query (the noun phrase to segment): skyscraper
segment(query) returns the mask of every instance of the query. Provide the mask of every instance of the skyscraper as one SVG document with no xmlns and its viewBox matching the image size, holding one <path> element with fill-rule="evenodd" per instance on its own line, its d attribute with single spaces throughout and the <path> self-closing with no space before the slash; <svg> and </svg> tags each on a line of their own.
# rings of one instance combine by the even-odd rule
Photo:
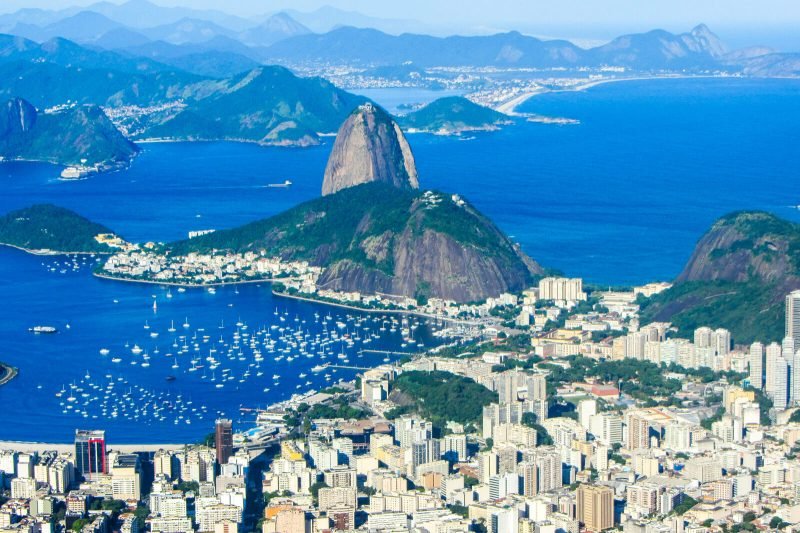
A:
<svg viewBox="0 0 800 533">
<path fill-rule="evenodd" d="M 793 340 L 792 353 L 796 353 L 800 347 L 800 290 L 796 290 L 786 296 L 786 303 L 785 318 L 786 322 L 785 333 L 786 337 L 791 337 Z"/>
<path fill-rule="evenodd" d="M 215 427 L 215 446 L 217 463 L 221 465 L 226 464 L 233 453 L 232 421 L 228 419 L 217 419 Z"/>
<path fill-rule="evenodd" d="M 78 475 L 90 480 L 95 476 L 107 473 L 105 432 L 101 430 L 76 430 L 75 441 L 75 464 Z"/>
<path fill-rule="evenodd" d="M 613 527 L 614 523 L 613 498 L 613 490 L 607 486 L 587 485 L 583 484 L 579 486 L 577 493 L 577 517 L 579 522 L 583 523 L 587 531 L 598 532 Z"/>
<path fill-rule="evenodd" d="M 764 345 L 759 342 L 755 342 L 750 346 L 749 361 L 749 378 L 751 386 L 756 389 L 762 389 L 764 385 L 763 378 Z"/>
</svg>

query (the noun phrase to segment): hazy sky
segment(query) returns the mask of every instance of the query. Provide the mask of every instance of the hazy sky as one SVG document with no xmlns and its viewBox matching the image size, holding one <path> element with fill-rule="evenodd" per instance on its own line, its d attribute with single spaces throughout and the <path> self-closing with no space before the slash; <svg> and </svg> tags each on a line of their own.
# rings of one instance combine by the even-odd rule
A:
<svg viewBox="0 0 800 533">
<path fill-rule="evenodd" d="M 212 8 L 244 16 L 268 13 L 288 8 L 309 11 L 325 5 L 329 5 L 378 17 L 416 20 L 446 31 L 471 32 L 516 29 L 527 32 L 559 36 L 598 38 L 617 32 L 638 31 L 659 27 L 673 31 L 687 30 L 702 21 L 720 32 L 743 31 L 751 35 L 769 35 L 774 31 L 800 32 L 800 0 L 489 0 L 200 0 L 152 0 L 160 5 L 180 5 L 198 8 Z M 0 11 L 8 12 L 23 7 L 43 7 L 54 8 L 90 4 L 97 0 L 0 0 Z"/>
</svg>

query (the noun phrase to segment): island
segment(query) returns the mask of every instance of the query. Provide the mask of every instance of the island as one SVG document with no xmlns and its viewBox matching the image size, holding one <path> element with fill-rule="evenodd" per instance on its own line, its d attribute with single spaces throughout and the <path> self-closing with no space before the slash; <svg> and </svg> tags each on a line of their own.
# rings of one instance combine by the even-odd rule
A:
<svg viewBox="0 0 800 533">
<path fill-rule="evenodd" d="M 399 124 L 410 133 L 423 132 L 444 135 L 458 135 L 466 132 L 498 130 L 500 126 L 513 123 L 507 115 L 475 103 L 465 97 L 453 96 L 438 99 L 419 109 L 398 118 Z"/>
<path fill-rule="evenodd" d="M 41 255 L 58 254 L 107 254 L 124 247 L 126 243 L 105 226 L 93 222 L 70 210 L 50 204 L 39 204 L 30 207 L 10 212 L 0 218 L 0 244 L 17 248 L 27 252 Z"/>
<path fill-rule="evenodd" d="M 62 178 L 80 178 L 91 174 L 127 167 L 140 150 L 120 132 L 101 109 L 94 105 L 66 105 L 39 112 L 30 102 L 20 98 L 13 98 L 0 107 L 0 157 L 4 160 L 18 160 L 47 162 L 68 167 L 62 174 Z"/>
</svg>

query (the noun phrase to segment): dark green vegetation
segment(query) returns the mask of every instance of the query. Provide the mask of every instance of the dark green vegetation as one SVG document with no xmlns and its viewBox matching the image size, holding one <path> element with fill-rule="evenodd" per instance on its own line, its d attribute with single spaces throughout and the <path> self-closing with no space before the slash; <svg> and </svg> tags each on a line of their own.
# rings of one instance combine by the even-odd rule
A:
<svg viewBox="0 0 800 533">
<path fill-rule="evenodd" d="M 213 250 L 261 251 L 290 260 L 305 260 L 315 265 L 328 267 L 318 284 L 325 288 L 372 293 L 381 292 L 419 298 L 441 297 L 463 302 L 481 300 L 508 290 L 520 290 L 529 284 L 539 267 L 517 249 L 499 229 L 469 204 L 459 205 L 447 195 L 435 193 L 440 200 L 435 206 L 420 192 L 394 188 L 381 183 L 371 183 L 353 187 L 307 202 L 276 216 L 240 227 L 169 245 L 171 253 L 179 255 L 194 251 L 205 252 Z"/>
<path fill-rule="evenodd" d="M 260 67 L 198 90 L 186 109 L 170 119 L 149 129 L 145 136 L 192 140 L 210 140 L 217 139 L 244 140 L 276 145 L 308 145 L 318 143 L 317 132 L 334 132 L 351 111 L 367 99 L 340 90 L 322 78 L 299 78 L 286 69 L 279 67 Z"/>
<path fill-rule="evenodd" d="M 700 326 L 723 327 L 732 331 L 735 342 L 748 343 L 757 340 L 765 342 L 780 340 L 783 334 L 784 297 L 788 293 L 800 287 L 800 226 L 765 212 L 738 212 L 723 217 L 701 238 L 691 258 L 672 288 L 643 302 L 642 321 L 672 321 L 679 329 L 679 335 L 690 336 L 695 328 Z"/>
<path fill-rule="evenodd" d="M 236 140 L 282 145 L 306 145 L 318 142 L 317 132 L 334 132 L 353 109 L 368 99 L 340 90 L 322 78 L 299 78 L 283 67 L 261 66 L 223 78 L 199 76 L 153 60 L 88 49 L 65 39 L 55 39 L 41 45 L 21 38 L 0 35 L 0 97 L 10 98 L 22 96 L 41 109 L 71 101 L 100 106 L 118 107 L 125 105 L 150 106 L 182 101 L 186 106 L 159 113 L 150 113 L 133 128 L 136 139 L 157 137 L 187 140 Z M 202 68 L 212 69 L 213 63 Z"/>
<path fill-rule="evenodd" d="M 398 118 L 398 123 L 404 128 L 412 128 L 425 131 L 440 131 L 455 132 L 493 128 L 508 120 L 507 116 L 491 109 L 474 103 L 464 97 L 455 96 L 438 99 L 422 108 L 407 115 Z"/>
<path fill-rule="evenodd" d="M 676 505 L 673 510 L 677 515 L 683 515 L 698 503 L 700 503 L 697 500 L 689 496 L 685 496 L 680 504 Z"/>
<path fill-rule="evenodd" d="M 138 148 L 126 138 L 112 123 L 101 109 L 94 105 L 82 105 L 51 113 L 40 113 L 26 100 L 15 98 L 4 103 L 0 108 L 0 156 L 6 159 L 36 160 L 66 165 L 88 165 L 118 166 L 127 164 L 138 153 Z"/>
<path fill-rule="evenodd" d="M 110 252 L 110 248 L 96 241 L 94 237 L 99 234 L 112 232 L 108 228 L 93 222 L 67 209 L 47 204 L 42 204 L 11 212 L 0 218 L 0 243 L 34 251 L 73 252 L 87 253 L 94 252 Z"/>
<path fill-rule="evenodd" d="M 393 400 L 404 405 L 411 405 L 413 410 L 432 422 L 436 427 L 443 427 L 449 420 L 464 424 L 479 423 L 482 415 L 482 407 L 497 400 L 497 394 L 468 378 L 441 371 L 427 372 L 411 371 L 400 374 L 394 382 L 392 396 Z"/>
</svg>

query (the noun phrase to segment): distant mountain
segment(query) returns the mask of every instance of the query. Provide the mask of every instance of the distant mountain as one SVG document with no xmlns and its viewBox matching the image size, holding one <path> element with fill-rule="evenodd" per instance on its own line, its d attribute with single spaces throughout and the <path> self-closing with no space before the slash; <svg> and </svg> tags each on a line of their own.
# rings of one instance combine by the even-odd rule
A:
<svg viewBox="0 0 800 533">
<path fill-rule="evenodd" d="M 145 58 L 124 56 L 114 53 L 101 50 L 91 49 L 62 38 L 54 38 L 41 44 L 15 36 L 0 34 L 0 63 L 26 63 L 23 70 L 28 70 L 38 64 L 50 64 L 66 67 L 79 67 L 89 69 L 111 69 L 123 72 L 135 73 L 158 72 L 170 69 L 167 66 Z"/>
<path fill-rule="evenodd" d="M 642 70 L 661 69 L 673 69 L 717 66 L 719 59 L 728 51 L 721 40 L 704 25 L 699 25 L 690 32 L 676 35 L 662 30 L 654 30 L 646 33 L 621 36 L 606 44 L 587 51 L 586 58 L 593 64 L 619 65 Z"/>
<path fill-rule="evenodd" d="M 247 30 L 238 35 L 238 39 L 246 45 L 259 47 L 268 46 L 284 39 L 301 35 L 311 34 L 311 30 L 298 22 L 286 13 L 281 13 L 273 15 L 261 24 L 253 28 Z"/>
<path fill-rule="evenodd" d="M 233 31 L 222 27 L 211 22 L 203 20 L 186 18 L 175 22 L 150 28 L 138 30 L 144 35 L 152 40 L 163 41 L 174 44 L 194 44 L 208 41 L 217 37 L 231 37 L 235 35 Z"/>
<path fill-rule="evenodd" d="M 103 253 L 113 251 L 110 247 L 97 241 L 95 236 L 112 233 L 109 229 L 99 224 L 94 223 L 70 210 L 48 204 L 41 204 L 10 212 L 0 218 L 0 244 L 11 245 L 28 251 L 39 252 Z"/>
<path fill-rule="evenodd" d="M 214 78 L 225 78 L 253 69 L 260 65 L 259 61 L 253 58 L 253 51 L 237 41 L 226 37 L 217 37 L 209 41 L 193 44 L 176 45 L 162 41 L 150 41 L 136 46 L 122 47 L 116 51 L 132 57 L 145 57 L 166 65 L 194 74 Z"/>
<path fill-rule="evenodd" d="M 222 139 L 248 141 L 271 145 L 304 146 L 318 143 L 317 132 L 333 132 L 353 108 L 366 101 L 364 97 L 353 95 L 337 88 L 322 78 L 299 78 L 283 67 L 260 67 L 220 82 L 200 84 L 189 88 L 187 94 L 191 98 L 187 109 L 168 121 L 149 130 L 145 136 L 150 137 L 192 140 L 217 140 Z"/>
<path fill-rule="evenodd" d="M 89 6 L 84 9 L 99 13 L 113 20 L 134 28 L 150 28 L 161 25 L 174 23 L 184 19 L 204 20 L 233 31 L 241 31 L 253 25 L 251 21 L 219 11 L 211 10 L 194 9 L 186 7 L 170 7 L 160 6 L 146 0 L 130 0 L 121 4 L 109 2 L 100 2 Z"/>
<path fill-rule="evenodd" d="M 672 288 L 654 297 L 644 306 L 643 320 L 672 321 L 684 337 L 700 326 L 723 327 L 731 330 L 736 341 L 745 343 L 757 340 L 768 341 L 779 340 L 783 335 L 784 296 L 790 292 L 800 288 L 800 225 L 763 212 L 740 212 L 721 217 L 699 241 L 691 257 Z"/>
<path fill-rule="evenodd" d="M 342 10 L 331 6 L 324 6 L 312 12 L 304 12 L 296 10 L 289 10 L 285 12 L 295 20 L 317 33 L 325 33 L 344 26 L 363 28 L 371 28 L 392 34 L 398 34 L 413 31 L 422 31 L 423 24 L 418 21 L 407 19 L 387 19 L 369 16 L 353 11 Z"/>
<path fill-rule="evenodd" d="M 119 23 L 111 20 L 101 14 L 90 11 L 82 11 L 74 15 L 61 19 L 43 27 L 26 24 L 18 24 L 11 29 L 9 33 L 41 42 L 55 38 L 62 38 L 80 42 L 87 42 L 96 40 L 106 33 L 124 27 Z"/>
<path fill-rule="evenodd" d="M 273 61 L 292 63 L 306 62 L 335 63 L 348 63 L 366 65 L 395 65 L 410 62 L 422 67 L 479 65 L 526 66 L 558 66 L 573 65 L 581 56 L 581 49 L 566 41 L 543 41 L 514 32 L 484 37 L 465 37 L 457 36 L 442 38 L 423 35 L 406 34 L 394 36 L 376 30 L 343 27 L 322 35 L 309 35 L 290 38 L 277 43 L 266 50 L 267 57 Z"/>
<path fill-rule="evenodd" d="M 403 128 L 431 132 L 456 133 L 470 131 L 496 129 L 500 125 L 509 121 L 509 117 L 492 109 L 481 106 L 463 97 L 453 96 L 438 99 L 418 110 L 398 118 L 398 122 Z"/>
<path fill-rule="evenodd" d="M 77 106 L 51 113 L 40 113 L 27 101 L 17 98 L 8 101 L 0 107 L 0 156 L 8 160 L 18 159 L 48 162 L 65 165 L 97 166 L 110 168 L 127 165 L 138 152 L 138 148 L 120 133 L 100 108 L 90 105 Z"/>
<path fill-rule="evenodd" d="M 800 54 L 796 53 L 768 53 L 763 55 L 759 55 L 741 58 L 729 59 L 730 64 L 741 69 L 743 73 L 750 76 L 765 77 L 775 77 L 800 76 Z"/>
<path fill-rule="evenodd" d="M 661 30 L 621 37 L 605 45 L 587 50 L 563 40 L 542 40 L 515 32 L 484 36 L 455 36 L 442 38 L 425 35 L 405 34 L 394 36 L 372 29 L 340 28 L 321 35 L 308 35 L 290 38 L 273 45 L 266 50 L 267 57 L 273 61 L 286 64 L 315 62 L 320 63 L 366 65 L 397 65 L 409 62 L 420 67 L 449 66 L 480 66 L 545 68 L 614 65 L 626 66 L 636 70 L 653 70 L 717 67 L 725 49 L 721 41 L 702 24 L 689 33 L 675 35 Z"/>
</svg>

